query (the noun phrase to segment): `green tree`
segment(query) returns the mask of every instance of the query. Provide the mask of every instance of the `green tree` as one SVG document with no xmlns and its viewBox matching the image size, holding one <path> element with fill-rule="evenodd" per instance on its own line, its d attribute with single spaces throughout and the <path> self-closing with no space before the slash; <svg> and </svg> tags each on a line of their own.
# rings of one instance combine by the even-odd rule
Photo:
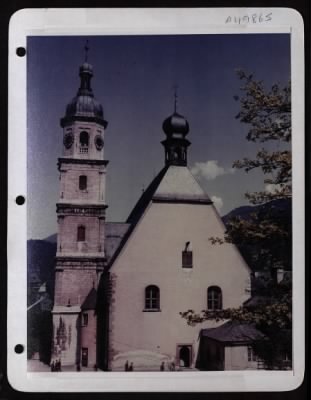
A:
<svg viewBox="0 0 311 400">
<path fill-rule="evenodd" d="M 253 270 L 268 270 L 271 274 L 265 279 L 252 279 L 252 295 L 265 299 L 260 303 L 254 302 L 236 309 L 228 309 L 217 311 L 204 310 L 200 313 L 190 310 L 180 313 L 190 326 L 208 320 L 220 320 L 229 319 L 249 323 L 253 323 L 269 337 L 270 341 L 262 345 L 258 344 L 256 350 L 259 356 L 265 360 L 268 367 L 275 368 L 282 367 L 278 362 L 278 358 L 281 352 L 285 352 L 290 356 L 291 348 L 292 304 L 291 279 L 277 284 L 273 278 L 276 268 L 291 269 L 291 245 L 292 241 L 291 230 L 291 207 L 292 185 L 291 149 L 290 145 L 291 137 L 291 91 L 289 82 L 284 88 L 276 84 L 266 91 L 263 81 L 256 81 L 252 75 L 248 75 L 242 71 L 238 71 L 238 75 L 242 83 L 240 96 L 234 96 L 235 100 L 240 102 L 240 111 L 236 117 L 241 123 L 248 125 L 247 140 L 265 146 L 258 150 L 255 158 L 245 158 L 234 162 L 233 168 L 242 169 L 247 173 L 259 168 L 265 176 L 263 190 L 244 194 L 250 203 L 257 206 L 246 220 L 238 216 L 230 219 L 227 223 L 224 237 L 213 237 L 209 240 L 215 245 L 220 245 L 227 242 L 234 243 L 240 250 L 247 262 Z"/>
<path fill-rule="evenodd" d="M 237 245 L 253 269 L 260 270 L 264 267 L 269 269 L 279 267 L 287 270 L 291 269 L 291 212 L 292 178 L 291 153 L 290 143 L 291 139 L 291 108 L 290 83 L 282 88 L 275 83 L 269 91 L 265 89 L 263 82 L 254 80 L 253 75 L 247 75 L 242 71 L 238 71 L 238 75 L 243 83 L 241 90 L 242 96 L 235 96 L 236 101 L 240 101 L 241 109 L 236 118 L 250 127 L 246 137 L 248 141 L 266 145 L 258 150 L 255 158 L 244 158 L 233 163 L 233 168 L 244 169 L 247 174 L 255 169 L 260 169 L 265 176 L 264 182 L 265 190 L 244 194 L 252 205 L 262 205 L 255 209 L 248 219 L 244 219 L 237 217 L 231 219 L 227 224 L 227 230 L 224 238 L 210 238 L 213 243 L 233 242 Z"/>
</svg>

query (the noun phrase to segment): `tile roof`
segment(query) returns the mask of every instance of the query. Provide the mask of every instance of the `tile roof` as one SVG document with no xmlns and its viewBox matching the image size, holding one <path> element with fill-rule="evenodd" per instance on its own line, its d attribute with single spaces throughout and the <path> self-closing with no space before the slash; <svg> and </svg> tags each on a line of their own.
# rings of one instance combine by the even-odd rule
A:
<svg viewBox="0 0 311 400">
<path fill-rule="evenodd" d="M 120 223 L 106 222 L 105 225 L 105 254 L 108 262 L 113 256 L 120 244 L 123 238 L 128 230 L 130 226 L 130 224 L 126 223 Z"/>
<path fill-rule="evenodd" d="M 93 287 L 90 291 L 86 298 L 81 306 L 81 310 L 95 310 L 96 306 L 97 298 L 97 292 L 95 288 Z"/>
<path fill-rule="evenodd" d="M 229 321 L 216 328 L 202 329 L 200 333 L 201 336 L 210 338 L 220 342 L 236 344 L 243 343 L 249 343 L 255 341 L 264 340 L 268 338 L 252 324 L 242 323 L 235 321 Z"/>
<path fill-rule="evenodd" d="M 163 177 L 152 198 L 155 200 L 170 201 L 194 202 L 205 203 L 211 203 L 211 201 L 207 194 L 204 191 L 186 166 L 170 166 Z"/>
</svg>

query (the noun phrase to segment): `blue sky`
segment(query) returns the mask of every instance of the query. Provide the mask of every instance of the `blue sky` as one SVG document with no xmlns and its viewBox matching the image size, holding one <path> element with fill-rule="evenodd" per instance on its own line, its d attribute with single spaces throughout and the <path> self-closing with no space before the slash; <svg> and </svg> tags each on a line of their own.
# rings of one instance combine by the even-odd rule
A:
<svg viewBox="0 0 311 400">
<path fill-rule="evenodd" d="M 232 171 L 231 167 L 234 160 L 254 155 L 260 146 L 246 141 L 247 126 L 239 122 L 235 117 L 239 110 L 239 104 L 232 97 L 240 94 L 241 81 L 237 77 L 236 68 L 252 73 L 268 87 L 275 83 L 286 84 L 290 78 L 290 37 L 286 34 L 232 34 L 208 35 L 136 36 L 100 36 L 88 37 L 90 49 L 89 60 L 95 70 L 92 85 L 95 96 L 102 104 L 108 125 L 105 135 L 105 158 L 109 160 L 107 176 L 106 200 L 108 205 L 107 221 L 124 221 L 140 196 L 142 191 L 164 165 L 164 150 L 160 143 L 164 138 L 162 127 L 163 120 L 174 111 L 174 86 L 178 85 L 178 112 L 186 117 L 190 126 L 188 138 L 192 143 L 188 151 L 188 164 L 207 193 L 214 198 L 222 216 L 235 207 L 247 204 L 244 192 L 263 189 L 263 176 L 258 172 Z M 56 203 L 58 199 L 58 183 L 57 158 L 62 154 L 62 131 L 59 122 L 65 111 L 66 106 L 75 95 L 79 86 L 78 68 L 84 60 L 84 48 L 86 37 L 69 36 L 65 37 L 50 36 L 46 37 L 29 37 L 27 44 L 27 96 L 28 115 L 27 128 L 28 150 L 28 238 L 40 239 L 56 232 Z"/>
</svg>

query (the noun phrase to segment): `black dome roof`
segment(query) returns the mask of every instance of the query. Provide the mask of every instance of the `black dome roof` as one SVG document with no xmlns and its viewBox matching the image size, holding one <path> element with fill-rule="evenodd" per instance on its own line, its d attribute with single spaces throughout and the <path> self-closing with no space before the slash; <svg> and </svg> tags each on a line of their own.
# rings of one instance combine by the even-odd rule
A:
<svg viewBox="0 0 311 400">
<path fill-rule="evenodd" d="M 173 114 L 164 120 L 163 124 L 163 128 L 164 132 L 168 135 L 171 135 L 175 133 L 180 134 L 187 135 L 189 131 L 189 125 L 186 119 L 181 115 L 176 112 L 173 113 Z"/>
<path fill-rule="evenodd" d="M 73 98 L 71 102 L 67 105 L 66 112 L 66 117 L 77 116 L 83 116 L 92 117 L 103 118 L 103 108 L 101 104 L 92 96 L 88 95 L 78 95 Z"/>
<path fill-rule="evenodd" d="M 65 117 L 61 119 L 61 125 L 63 126 L 69 123 L 73 120 L 87 120 L 89 121 L 96 120 L 96 122 L 102 124 L 105 128 L 107 125 L 107 121 L 104 120 L 104 114 L 102 105 L 94 98 L 94 96 L 91 85 L 91 81 L 93 74 L 93 68 L 91 64 L 84 62 L 79 69 L 80 83 L 80 87 L 77 94 L 66 107 Z"/>
</svg>

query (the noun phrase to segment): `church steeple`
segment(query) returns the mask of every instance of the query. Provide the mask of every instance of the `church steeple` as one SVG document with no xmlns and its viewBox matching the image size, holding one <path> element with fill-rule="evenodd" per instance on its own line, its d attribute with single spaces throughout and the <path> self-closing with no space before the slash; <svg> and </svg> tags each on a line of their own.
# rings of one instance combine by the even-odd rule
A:
<svg viewBox="0 0 311 400">
<path fill-rule="evenodd" d="M 91 86 L 91 79 L 93 75 L 93 69 L 92 65 L 88 63 L 88 51 L 89 53 L 88 39 L 85 44 L 84 49 L 85 53 L 84 62 L 80 67 L 80 73 L 79 71 L 80 81 L 81 79 L 80 87 L 78 91 L 78 96 L 87 96 L 94 97 L 93 92 Z"/>
<path fill-rule="evenodd" d="M 61 359 L 62 365 L 74 366 L 79 364 L 84 358 L 84 365 L 92 365 L 97 364 L 97 356 L 96 343 L 89 339 L 95 337 L 96 317 L 93 311 L 96 298 L 96 293 L 99 277 L 106 265 L 105 248 L 105 215 L 107 206 L 105 201 L 106 169 L 108 162 L 104 157 L 104 139 L 107 123 L 104 119 L 103 107 L 94 97 L 91 85 L 91 79 L 93 75 L 93 68 L 88 62 L 88 47 L 86 44 L 84 63 L 80 66 L 79 73 L 81 82 L 75 97 L 67 106 L 65 116 L 60 120 L 63 128 L 63 148 L 62 155 L 58 160 L 58 167 L 60 176 L 60 194 L 56 209 L 58 225 L 58 232 L 55 275 L 55 289 L 53 315 L 54 334 L 52 354 L 54 359 Z M 59 333 L 65 329 L 72 334 L 63 336 L 61 350 L 59 344 Z"/>
<path fill-rule="evenodd" d="M 104 118 L 104 113 L 102 105 L 95 99 L 91 84 L 91 80 L 93 76 L 93 66 L 88 61 L 88 53 L 89 51 L 88 40 L 84 48 L 85 52 L 84 61 L 79 69 L 80 85 L 76 95 L 67 106 L 65 116 L 61 120 L 61 126 L 64 127 L 69 125 L 76 121 L 85 121 L 98 123 L 106 129 L 108 122 Z"/>
<path fill-rule="evenodd" d="M 168 138 L 161 142 L 165 149 L 165 165 L 186 166 L 187 164 L 187 149 L 191 142 L 186 139 L 186 135 L 188 134 L 189 130 L 189 125 L 187 121 L 184 116 L 178 114 L 177 109 L 177 93 L 175 88 L 174 99 L 174 113 L 163 121 L 163 130 Z"/>
</svg>

